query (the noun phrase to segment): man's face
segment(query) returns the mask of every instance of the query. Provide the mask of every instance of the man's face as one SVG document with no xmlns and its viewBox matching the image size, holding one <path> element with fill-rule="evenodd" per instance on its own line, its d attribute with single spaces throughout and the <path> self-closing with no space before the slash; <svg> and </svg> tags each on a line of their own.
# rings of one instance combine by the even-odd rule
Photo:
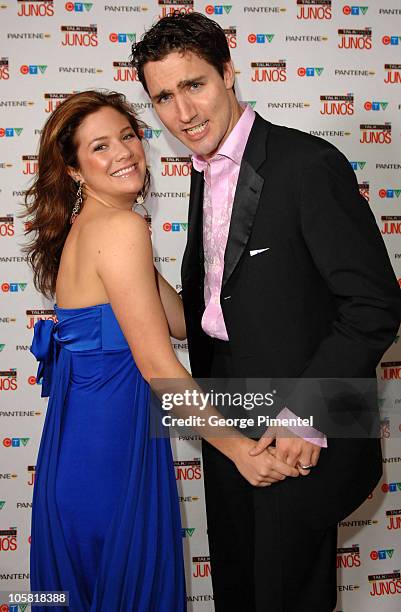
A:
<svg viewBox="0 0 401 612">
<path fill-rule="evenodd" d="M 232 62 L 225 64 L 224 77 L 221 77 L 216 68 L 192 52 L 172 52 L 163 59 L 146 63 L 144 67 L 144 74 L 149 93 L 160 120 L 171 133 L 196 154 L 209 158 L 213 156 L 228 136 L 238 119 L 241 111 L 232 89 L 235 77 Z"/>
</svg>

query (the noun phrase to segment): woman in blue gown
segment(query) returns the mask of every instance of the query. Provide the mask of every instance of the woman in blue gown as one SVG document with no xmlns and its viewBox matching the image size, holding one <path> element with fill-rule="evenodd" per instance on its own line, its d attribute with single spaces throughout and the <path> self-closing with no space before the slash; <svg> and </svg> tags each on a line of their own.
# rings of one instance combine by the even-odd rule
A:
<svg viewBox="0 0 401 612">
<path fill-rule="evenodd" d="M 174 470 L 169 439 L 150 437 L 149 379 L 189 376 L 174 355 L 169 336 L 186 337 L 181 301 L 174 290 L 155 272 L 147 222 L 132 210 L 133 203 L 146 193 L 149 180 L 140 134 L 140 123 L 122 94 L 88 91 L 70 96 L 49 118 L 41 135 L 38 176 L 28 193 L 28 212 L 34 237 L 28 249 L 36 286 L 45 296 L 55 296 L 57 322 L 39 321 L 36 325 L 31 350 L 39 362 L 38 379 L 49 401 L 37 461 L 33 499 L 31 541 L 31 591 L 68 591 L 71 612 L 183 612 L 186 608 L 181 526 Z"/>
</svg>

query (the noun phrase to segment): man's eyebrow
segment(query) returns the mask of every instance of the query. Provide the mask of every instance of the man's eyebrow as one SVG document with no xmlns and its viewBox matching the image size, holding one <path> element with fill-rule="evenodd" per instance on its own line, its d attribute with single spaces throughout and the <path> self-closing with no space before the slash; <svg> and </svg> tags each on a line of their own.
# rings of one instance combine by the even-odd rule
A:
<svg viewBox="0 0 401 612">
<path fill-rule="evenodd" d="M 108 136 L 99 136 L 95 138 L 87 145 L 89 146 L 95 142 L 99 140 L 104 140 L 108 138 Z M 131 129 L 133 128 L 129 125 L 126 126 L 120 130 L 120 134 L 124 132 L 126 130 Z"/>
<path fill-rule="evenodd" d="M 194 78 L 181 80 L 177 85 L 178 90 L 179 89 L 184 89 L 200 81 L 204 80 L 205 76 L 199 76 Z M 158 93 L 154 95 L 151 99 L 154 101 L 159 100 L 163 97 L 172 94 L 171 90 L 163 89 Z"/>
</svg>

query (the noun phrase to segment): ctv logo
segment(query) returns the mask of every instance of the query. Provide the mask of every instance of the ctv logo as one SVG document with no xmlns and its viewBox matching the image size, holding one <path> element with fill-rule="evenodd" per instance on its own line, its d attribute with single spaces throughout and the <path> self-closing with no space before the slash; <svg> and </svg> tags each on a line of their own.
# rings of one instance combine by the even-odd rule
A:
<svg viewBox="0 0 401 612">
<path fill-rule="evenodd" d="M 158 0 L 158 4 L 162 6 L 161 13 L 159 16 L 159 19 L 178 12 L 181 14 L 185 14 L 192 13 L 194 9 L 193 4 L 193 0 Z M 148 9 L 142 6 L 142 10 L 148 10 Z"/>
<path fill-rule="evenodd" d="M 0 530 L 0 551 L 15 551 L 17 548 L 17 527 L 11 527 L 7 530 Z M 12 605 L 13 606 L 7 606 L 7 610 L 12 611 L 13 608 L 15 610 L 16 606 Z M 0 610 L 1 610 L 3 606 L 1 606 Z"/>
<path fill-rule="evenodd" d="M 227 14 L 231 13 L 232 5 L 208 5 L 205 7 L 205 11 L 207 15 L 220 15 Z"/>
<path fill-rule="evenodd" d="M 237 46 L 237 33 L 236 26 L 230 26 L 230 27 L 223 30 L 225 34 L 228 45 L 230 49 L 235 49 Z"/>
<path fill-rule="evenodd" d="M 364 104 L 364 109 L 367 111 L 375 111 L 386 110 L 388 106 L 388 102 L 370 101 L 366 101 Z"/>
<path fill-rule="evenodd" d="M 44 98 L 47 104 L 44 109 L 46 113 L 50 113 L 54 111 L 61 103 L 61 102 L 67 98 L 72 94 L 68 93 L 44 93 Z"/>
<path fill-rule="evenodd" d="M 201 479 L 201 464 L 200 459 L 196 458 L 197 459 L 182 461 L 174 461 L 174 463 L 176 474 L 176 480 L 182 480 L 186 481 L 197 480 Z"/>
<path fill-rule="evenodd" d="M 251 67 L 253 70 L 253 74 L 251 78 L 251 82 L 285 82 L 287 79 L 286 64 L 286 60 L 279 60 L 274 62 L 252 62 Z"/>
<path fill-rule="evenodd" d="M 64 33 L 64 38 L 61 43 L 61 46 L 84 47 L 98 47 L 98 41 L 97 26 L 92 24 L 89 26 L 76 26 L 70 25 L 60 26 L 60 30 Z"/>
<path fill-rule="evenodd" d="M 401 361 L 394 361 L 392 362 L 381 362 L 382 374 L 382 380 L 401 380 Z M 388 233 L 397 233 L 395 234 L 401 233 L 400 228 L 401 224 L 397 222 L 396 226 L 398 231 L 392 232 L 388 232 L 382 231 L 383 234 Z M 401 217 L 382 217 L 382 219 L 401 219 Z"/>
<path fill-rule="evenodd" d="M 354 115 L 354 97 L 352 93 L 349 93 L 345 95 L 321 95 L 320 99 L 322 103 L 322 107 L 320 111 L 321 115 Z"/>
<path fill-rule="evenodd" d="M 198 556 L 192 557 L 193 571 L 192 576 L 195 578 L 205 578 L 211 576 L 210 556 Z"/>
<path fill-rule="evenodd" d="M 7 448 L 11 447 L 15 448 L 23 446 L 26 447 L 30 438 L 19 438 L 15 437 L 11 438 L 7 437 L 3 439 L 3 446 Z"/>
<path fill-rule="evenodd" d="M 8 58 L 4 57 L 0 57 L 0 80 L 8 80 L 9 78 L 9 63 Z"/>
<path fill-rule="evenodd" d="M 254 109 L 256 105 L 256 101 L 245 100 L 243 101 L 242 102 L 242 103 L 247 105 L 251 106 L 252 109 Z"/>
<path fill-rule="evenodd" d="M 174 222 L 165 222 L 163 225 L 163 230 L 166 232 L 174 232 L 187 231 L 188 223 Z"/>
<path fill-rule="evenodd" d="M 109 34 L 109 40 L 113 43 L 135 43 L 136 41 L 136 33 L 116 33 L 114 32 Z"/>
<path fill-rule="evenodd" d="M 13 391 L 17 390 L 17 369 L 11 369 L 7 371 L 0 371 L 0 391 Z"/>
<path fill-rule="evenodd" d="M 299 9 L 297 15 L 297 19 L 302 20 L 330 20 L 332 16 L 331 0 L 297 0 L 297 4 Z"/>
<path fill-rule="evenodd" d="M 361 563 L 360 558 L 360 550 L 359 545 L 353 545 L 352 547 L 342 548 L 337 548 L 337 569 L 344 568 L 360 567 Z"/>
<path fill-rule="evenodd" d="M 368 12 L 368 7 L 366 6 L 353 6 L 345 5 L 342 10 L 345 15 L 357 16 L 358 15 L 364 15 Z"/>
<path fill-rule="evenodd" d="M 9 282 L 4 282 L 1 284 L 1 288 L 2 292 L 6 293 L 11 292 L 17 292 L 21 291 L 21 292 L 25 291 L 26 287 L 27 287 L 27 283 L 19 283 L 13 282 L 7 283 Z"/>
<path fill-rule="evenodd" d="M 400 84 L 401 82 L 401 64 L 385 64 L 384 66 L 384 70 L 387 71 L 386 78 L 385 76 L 384 83 L 395 84 L 395 83 Z"/>
<path fill-rule="evenodd" d="M 399 35 L 385 35 L 382 37 L 382 41 L 383 45 L 389 45 L 396 46 L 401 44 L 401 36 Z"/>
<path fill-rule="evenodd" d="M 161 173 L 162 176 L 187 176 L 191 175 L 192 166 L 190 157 L 161 157 L 161 161 L 163 165 L 163 169 Z"/>
<path fill-rule="evenodd" d="M 44 74 L 47 68 L 47 65 L 21 65 L 20 68 L 20 73 L 23 75 L 33 75 Z"/>
<path fill-rule="evenodd" d="M 392 142 L 391 131 L 391 123 L 387 122 L 381 125 L 375 124 L 360 124 L 361 136 L 360 143 L 365 144 L 389 144 Z"/>
<path fill-rule="evenodd" d="M 0 217 L 0 237 L 10 237 L 14 236 L 15 231 L 14 228 L 14 216 L 10 214 L 7 215 L 2 217 Z"/>
<path fill-rule="evenodd" d="M 301 77 L 311 77 L 318 76 L 320 77 L 324 70 L 324 68 L 322 67 L 299 67 L 297 70 L 297 75 Z"/>
<path fill-rule="evenodd" d="M 370 575 L 368 577 L 368 581 L 372 583 L 370 593 L 372 597 L 376 596 L 391 595 L 401 594 L 401 574 L 399 570 L 390 573 Z"/>
<path fill-rule="evenodd" d="M 390 483 L 383 483 L 381 487 L 382 492 L 387 493 L 397 493 L 401 491 L 401 482 L 394 482 Z"/>
<path fill-rule="evenodd" d="M 23 130 L 23 128 L 0 128 L 0 138 L 3 137 L 14 137 L 15 135 L 20 136 Z"/>
<path fill-rule="evenodd" d="M 113 64 L 114 71 L 114 75 L 113 80 L 117 82 L 139 82 L 136 70 L 132 66 L 130 62 L 118 61 L 114 61 Z"/>
<path fill-rule="evenodd" d="M 163 130 L 159 129 L 145 128 L 144 129 L 140 129 L 139 132 L 141 137 L 146 139 L 159 138 Z"/>
<path fill-rule="evenodd" d="M 25 175 L 33 175 L 37 173 L 38 171 L 38 156 L 36 155 L 23 155 L 22 158 L 23 163 L 24 162 L 25 166 L 22 173 Z"/>
<path fill-rule="evenodd" d="M 387 528 L 389 530 L 396 530 L 401 529 L 401 509 L 396 509 L 394 510 L 388 510 L 385 514 L 389 521 Z"/>
<path fill-rule="evenodd" d="M 338 33 L 341 37 L 338 46 L 339 49 L 349 49 L 370 50 L 372 47 L 372 32 L 371 28 L 366 28 L 364 29 L 338 29 Z"/>
<path fill-rule="evenodd" d="M 352 161 L 348 162 L 350 163 L 354 171 L 365 169 L 364 168 L 367 162 L 365 161 Z"/>
<path fill-rule="evenodd" d="M 248 35 L 248 42 L 252 44 L 256 43 L 260 44 L 271 43 L 275 35 L 276 34 L 256 34 L 252 33 Z"/>
<path fill-rule="evenodd" d="M 391 559 L 394 553 L 394 549 L 384 549 L 380 550 L 374 550 L 370 552 L 370 558 L 375 561 L 378 560 L 382 560 Z"/>
<path fill-rule="evenodd" d="M 380 198 L 384 199 L 386 198 L 391 199 L 395 198 L 399 198 L 401 193 L 401 189 L 387 188 L 381 188 L 378 193 Z"/>
<path fill-rule="evenodd" d="M 19 0 L 18 3 L 19 9 L 16 16 L 25 17 L 39 17 L 54 16 L 54 5 L 53 0 L 31 1 Z"/>
<path fill-rule="evenodd" d="M 70 2 L 69 3 L 68 1 L 65 5 L 65 10 L 69 12 L 80 12 L 78 13 L 88 12 L 92 9 L 93 3 Z"/>
<path fill-rule="evenodd" d="M 383 234 L 397 234 L 397 235 L 401 234 L 401 216 L 382 216 L 381 219 L 383 222 L 383 226 L 381 232 Z"/>
</svg>

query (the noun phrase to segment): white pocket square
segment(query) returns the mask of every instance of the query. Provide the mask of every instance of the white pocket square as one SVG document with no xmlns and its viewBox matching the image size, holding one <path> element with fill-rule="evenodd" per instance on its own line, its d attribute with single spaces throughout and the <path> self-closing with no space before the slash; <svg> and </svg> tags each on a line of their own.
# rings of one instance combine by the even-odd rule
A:
<svg viewBox="0 0 401 612">
<path fill-rule="evenodd" d="M 252 256 L 259 254 L 268 250 L 269 250 L 270 247 L 265 247 L 267 248 L 258 249 L 249 251 L 251 257 Z"/>
</svg>

